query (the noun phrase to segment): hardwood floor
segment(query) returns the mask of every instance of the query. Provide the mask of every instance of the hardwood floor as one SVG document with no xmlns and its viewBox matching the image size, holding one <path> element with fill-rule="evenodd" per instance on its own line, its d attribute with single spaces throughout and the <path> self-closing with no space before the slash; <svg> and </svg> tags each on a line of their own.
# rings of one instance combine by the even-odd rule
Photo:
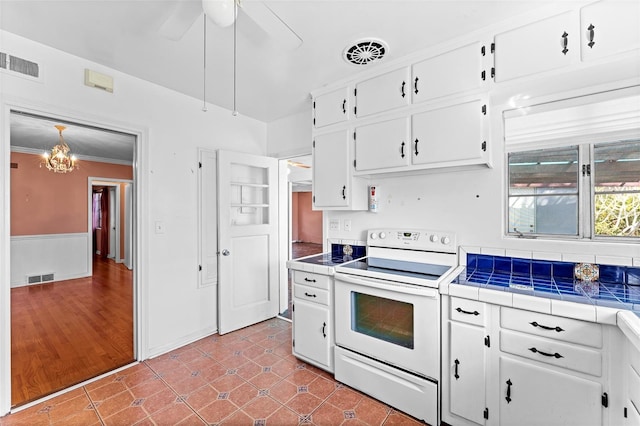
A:
<svg viewBox="0 0 640 426">
<path fill-rule="evenodd" d="M 96 257 L 93 266 L 93 277 L 15 288 L 11 289 L 12 329 L 12 406 L 20 405 L 76 384 L 134 361 L 133 344 L 133 273 L 122 264 Z"/>
</svg>

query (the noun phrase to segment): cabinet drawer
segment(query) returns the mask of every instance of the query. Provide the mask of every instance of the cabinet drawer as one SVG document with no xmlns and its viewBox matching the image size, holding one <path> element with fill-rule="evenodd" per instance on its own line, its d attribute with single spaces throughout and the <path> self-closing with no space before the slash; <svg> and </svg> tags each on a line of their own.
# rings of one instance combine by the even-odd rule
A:
<svg viewBox="0 0 640 426">
<path fill-rule="evenodd" d="M 500 330 L 500 350 L 504 352 L 564 368 L 589 374 L 600 377 L 602 374 L 602 357 L 600 351 L 579 346 L 564 343 L 551 339 L 546 339 L 526 334 Z"/>
<path fill-rule="evenodd" d="M 330 286 L 331 277 L 324 275 L 294 270 L 293 273 L 293 282 L 296 284 L 303 284 L 303 285 L 315 287 L 327 290 L 329 290 Z"/>
<path fill-rule="evenodd" d="M 329 305 L 329 295 L 328 291 L 304 285 L 296 284 L 294 287 L 294 297 L 300 299 L 309 301 L 325 305 Z"/>
<path fill-rule="evenodd" d="M 599 348 L 603 346 L 602 327 L 600 324 L 539 313 L 523 310 L 501 307 L 500 327 L 568 342 L 581 344 Z"/>
<path fill-rule="evenodd" d="M 486 304 L 478 301 L 452 297 L 450 299 L 450 318 L 451 320 L 463 322 L 476 325 L 484 325 L 486 313 Z"/>
</svg>

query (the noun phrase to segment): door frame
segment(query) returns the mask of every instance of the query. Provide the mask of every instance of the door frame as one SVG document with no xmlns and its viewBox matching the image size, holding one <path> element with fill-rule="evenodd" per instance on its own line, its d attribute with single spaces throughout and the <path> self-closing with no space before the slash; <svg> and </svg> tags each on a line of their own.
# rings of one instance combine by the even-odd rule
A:
<svg viewBox="0 0 640 426">
<path fill-rule="evenodd" d="M 89 276 L 93 274 L 92 267 L 93 269 L 92 261 L 94 253 L 93 252 L 92 241 L 93 237 L 91 233 L 93 218 L 93 192 L 92 190 L 94 186 L 99 186 L 115 188 L 115 204 L 114 208 L 116 213 L 115 218 L 115 224 L 116 228 L 115 237 L 115 255 L 114 262 L 119 263 L 126 262 L 120 250 L 121 244 L 121 232 L 122 226 L 125 226 L 125 241 L 127 241 L 127 235 L 131 235 L 132 229 L 128 229 L 122 222 L 120 212 L 122 207 L 121 202 L 122 197 L 121 188 L 121 183 L 133 185 L 135 181 L 126 179 L 106 178 L 88 176 L 88 228 L 89 232 L 88 245 L 88 264 Z M 125 217 L 128 208 L 131 207 L 126 205 L 126 196 L 125 198 Z"/>
<path fill-rule="evenodd" d="M 95 117 L 83 112 L 68 109 L 60 105 L 43 104 L 8 95 L 0 99 L 0 139 L 0 207 L 4 213 L 0 225 L 0 416 L 11 412 L 11 308 L 10 267 L 11 263 L 10 250 L 10 165 L 11 158 L 10 137 L 10 115 L 13 110 L 134 135 L 136 139 L 134 150 L 132 199 L 133 263 L 134 270 L 133 277 L 134 292 L 133 311 L 133 345 L 134 357 L 138 362 L 147 358 L 148 325 L 148 313 L 144 303 L 147 292 L 146 278 L 148 266 L 143 257 L 143 253 L 148 253 L 148 231 L 142 226 L 144 217 L 148 217 L 148 199 L 142 195 L 148 193 L 148 129 L 144 125 L 120 122 L 111 118 Z M 51 398 L 67 390 L 63 390 L 44 398 Z M 39 400 L 21 407 L 25 408 L 41 401 Z"/>
</svg>

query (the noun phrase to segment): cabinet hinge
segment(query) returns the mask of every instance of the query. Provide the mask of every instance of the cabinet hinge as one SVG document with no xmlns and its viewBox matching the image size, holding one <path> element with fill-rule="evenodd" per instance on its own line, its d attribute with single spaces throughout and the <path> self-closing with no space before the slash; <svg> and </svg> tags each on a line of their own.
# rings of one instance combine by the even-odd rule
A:
<svg viewBox="0 0 640 426">
<path fill-rule="evenodd" d="M 315 148 L 315 140 L 313 140 L 312 143 L 312 147 Z"/>
<path fill-rule="evenodd" d="M 481 80 L 485 81 L 486 79 L 486 72 L 484 69 L 481 73 Z"/>
<path fill-rule="evenodd" d="M 199 162 L 198 165 L 198 166 L 201 170 L 202 166 L 202 162 Z"/>
<path fill-rule="evenodd" d="M 357 88 L 354 88 L 354 96 L 357 96 Z"/>
<path fill-rule="evenodd" d="M 484 56 L 485 56 L 486 52 L 486 50 L 485 46 L 482 46 L 481 49 L 481 55 Z"/>
<path fill-rule="evenodd" d="M 356 131 L 353 132 L 353 138 L 355 142 L 356 139 Z"/>
<path fill-rule="evenodd" d="M 603 406 L 606 408 L 608 407 L 608 395 L 605 391 L 605 393 L 603 393 L 601 400 Z"/>
<path fill-rule="evenodd" d="M 590 176 L 591 174 L 591 168 L 590 164 L 586 165 L 582 165 L 582 175 L 585 176 Z"/>
<path fill-rule="evenodd" d="M 486 347 L 490 347 L 490 337 L 488 334 L 484 339 L 484 343 Z"/>
<path fill-rule="evenodd" d="M 198 270 L 201 271 L 202 271 L 202 265 L 198 265 Z"/>
<path fill-rule="evenodd" d="M 313 198 L 313 202 L 315 203 L 315 196 L 311 197 Z"/>
<path fill-rule="evenodd" d="M 495 78 L 495 67 L 492 67 L 491 70 L 491 77 L 492 79 Z"/>
<path fill-rule="evenodd" d="M 490 409 L 486 408 L 485 407 L 483 415 L 484 419 L 489 419 L 489 410 Z"/>
<path fill-rule="evenodd" d="M 493 54 L 495 51 L 495 43 L 491 43 L 490 50 L 491 48 L 490 52 Z"/>
<path fill-rule="evenodd" d="M 313 125 L 317 124 L 316 123 L 316 119 L 314 117 L 313 119 Z"/>
<path fill-rule="evenodd" d="M 486 104 L 482 106 L 481 110 L 483 115 L 486 115 L 487 113 L 487 108 Z"/>
<path fill-rule="evenodd" d="M 316 107 L 316 103 L 314 100 L 313 105 L 313 109 L 317 108 Z"/>
<path fill-rule="evenodd" d="M 295 340 L 292 340 L 292 347 L 296 348 L 295 347 Z"/>
<path fill-rule="evenodd" d="M 624 418 L 627 418 L 627 407 L 624 407 L 624 411 L 623 414 Z"/>
<path fill-rule="evenodd" d="M 486 141 L 483 141 L 481 145 L 481 148 L 483 152 L 486 152 L 487 146 L 487 145 Z"/>
<path fill-rule="evenodd" d="M 354 158 L 353 164 L 354 170 L 356 167 L 356 161 Z"/>
<path fill-rule="evenodd" d="M 295 312 L 295 304 L 292 304 L 292 312 Z M 315 198 L 314 196 L 314 200 L 315 202 Z"/>
<path fill-rule="evenodd" d="M 354 115 L 357 115 L 357 106 L 354 106 Z"/>
</svg>

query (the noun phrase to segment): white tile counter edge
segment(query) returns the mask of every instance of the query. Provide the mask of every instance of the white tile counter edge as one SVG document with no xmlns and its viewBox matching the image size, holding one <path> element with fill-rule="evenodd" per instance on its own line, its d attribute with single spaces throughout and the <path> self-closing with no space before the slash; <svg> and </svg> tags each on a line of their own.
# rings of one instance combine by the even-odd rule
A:
<svg viewBox="0 0 640 426">
<path fill-rule="evenodd" d="M 635 347 L 640 352 L 640 318 L 632 312 L 628 311 L 621 310 L 617 312 L 617 323 L 618 327 Z"/>
</svg>

